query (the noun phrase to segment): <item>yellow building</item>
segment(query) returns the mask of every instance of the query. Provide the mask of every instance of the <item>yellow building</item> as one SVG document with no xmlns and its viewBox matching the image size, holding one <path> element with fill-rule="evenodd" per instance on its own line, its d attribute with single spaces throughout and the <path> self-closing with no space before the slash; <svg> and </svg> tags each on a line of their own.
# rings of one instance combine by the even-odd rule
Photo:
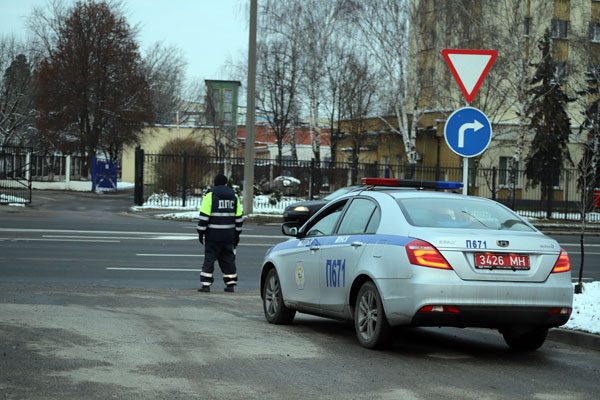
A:
<svg viewBox="0 0 600 400">
<path fill-rule="evenodd" d="M 215 148 L 215 142 L 221 143 L 226 147 L 233 147 L 235 139 L 222 131 L 217 127 L 195 127 L 171 125 L 162 125 L 158 126 L 148 127 L 142 135 L 139 145 L 145 154 L 159 154 L 164 145 L 170 141 L 179 138 L 192 138 L 202 143 L 209 149 Z M 123 147 L 121 169 L 121 182 L 135 183 L 135 151 L 136 145 L 132 145 Z"/>
</svg>

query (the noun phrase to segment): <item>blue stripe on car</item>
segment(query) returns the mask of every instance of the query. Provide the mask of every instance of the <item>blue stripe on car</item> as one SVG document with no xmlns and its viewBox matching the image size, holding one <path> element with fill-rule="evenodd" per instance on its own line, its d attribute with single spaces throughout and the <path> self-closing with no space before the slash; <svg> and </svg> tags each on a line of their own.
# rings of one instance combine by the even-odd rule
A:
<svg viewBox="0 0 600 400">
<path fill-rule="evenodd" d="M 391 235 L 384 235 L 364 234 L 362 235 L 340 235 L 330 236 L 308 237 L 300 239 L 296 239 L 280 243 L 273 247 L 269 253 L 269 254 L 280 251 L 303 247 L 318 246 L 329 246 L 344 245 L 356 241 L 360 241 L 366 244 L 383 244 L 380 242 L 385 241 L 386 245 L 404 246 L 414 239 L 405 236 Z"/>
</svg>

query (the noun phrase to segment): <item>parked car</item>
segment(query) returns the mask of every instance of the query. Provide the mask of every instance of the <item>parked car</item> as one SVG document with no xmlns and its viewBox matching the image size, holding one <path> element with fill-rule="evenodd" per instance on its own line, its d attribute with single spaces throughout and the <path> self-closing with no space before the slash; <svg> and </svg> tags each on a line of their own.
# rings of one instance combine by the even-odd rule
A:
<svg viewBox="0 0 600 400">
<path fill-rule="evenodd" d="M 297 178 L 286 176 L 279 176 L 270 181 L 266 182 L 261 185 L 261 189 L 264 194 L 268 194 L 272 193 L 276 191 L 280 191 L 283 195 L 288 196 L 296 196 L 301 195 L 301 181 Z"/>
<path fill-rule="evenodd" d="M 297 312 L 301 312 L 353 321 L 359 343 L 366 348 L 382 347 L 388 343 L 394 326 L 429 326 L 484 327 L 499 330 L 509 347 L 524 351 L 535 350 L 544 343 L 549 328 L 565 324 L 571 315 L 573 298 L 569 257 L 555 240 L 545 235 L 504 205 L 488 199 L 451 193 L 371 186 L 348 192 L 328 203 L 301 227 L 296 221 L 282 224 L 283 233 L 293 237 L 269 250 L 262 265 L 260 285 L 265 317 L 272 324 L 289 324 Z"/>
<path fill-rule="evenodd" d="M 353 185 L 341 188 L 328 195 L 322 199 L 302 201 L 292 204 L 285 208 L 283 214 L 283 218 L 284 222 L 296 222 L 300 225 L 303 224 L 319 210 L 329 202 L 341 196 L 353 191 L 365 189 L 367 187 L 381 185 L 385 186 L 389 181 L 397 182 L 398 187 L 428 189 L 454 190 L 459 188 L 462 184 L 454 182 L 421 181 L 417 180 L 403 179 L 374 178 L 363 178 L 360 185 Z"/>
<path fill-rule="evenodd" d="M 365 187 L 362 185 L 354 185 L 352 186 L 344 187 L 337 190 L 321 199 L 313 200 L 301 201 L 290 205 L 284 209 L 283 216 L 284 222 L 296 222 L 300 225 L 304 224 L 308 219 L 330 201 L 358 188 Z"/>
</svg>

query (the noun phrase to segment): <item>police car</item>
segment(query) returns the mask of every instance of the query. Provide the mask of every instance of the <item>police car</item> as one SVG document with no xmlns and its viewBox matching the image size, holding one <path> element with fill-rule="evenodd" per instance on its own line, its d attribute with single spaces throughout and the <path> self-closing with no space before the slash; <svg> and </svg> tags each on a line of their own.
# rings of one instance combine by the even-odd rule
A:
<svg viewBox="0 0 600 400">
<path fill-rule="evenodd" d="M 368 348 L 384 347 L 391 338 L 393 326 L 413 326 L 487 327 L 499 330 L 509 347 L 520 350 L 535 350 L 543 344 L 549 328 L 565 324 L 571 314 L 573 295 L 569 257 L 559 244 L 503 205 L 487 199 L 445 192 L 400 188 L 397 180 L 367 178 L 362 181 L 367 187 L 331 201 L 301 227 L 296 223 L 283 223 L 282 233 L 294 237 L 269 249 L 262 266 L 260 284 L 265 317 L 271 324 L 291 324 L 296 312 L 353 320 L 359 343 Z M 433 182 L 441 188 L 451 188 L 451 182 Z"/>
</svg>

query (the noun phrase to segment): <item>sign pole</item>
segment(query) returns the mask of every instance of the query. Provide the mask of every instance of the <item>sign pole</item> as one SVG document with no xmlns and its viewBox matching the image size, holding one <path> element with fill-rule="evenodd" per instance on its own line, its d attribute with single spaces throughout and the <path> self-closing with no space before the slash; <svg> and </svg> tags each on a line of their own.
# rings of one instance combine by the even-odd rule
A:
<svg viewBox="0 0 600 400">
<path fill-rule="evenodd" d="M 463 157 L 463 183 L 462 194 L 467 196 L 468 192 L 468 162 L 469 158 L 465 157 Z"/>
</svg>

